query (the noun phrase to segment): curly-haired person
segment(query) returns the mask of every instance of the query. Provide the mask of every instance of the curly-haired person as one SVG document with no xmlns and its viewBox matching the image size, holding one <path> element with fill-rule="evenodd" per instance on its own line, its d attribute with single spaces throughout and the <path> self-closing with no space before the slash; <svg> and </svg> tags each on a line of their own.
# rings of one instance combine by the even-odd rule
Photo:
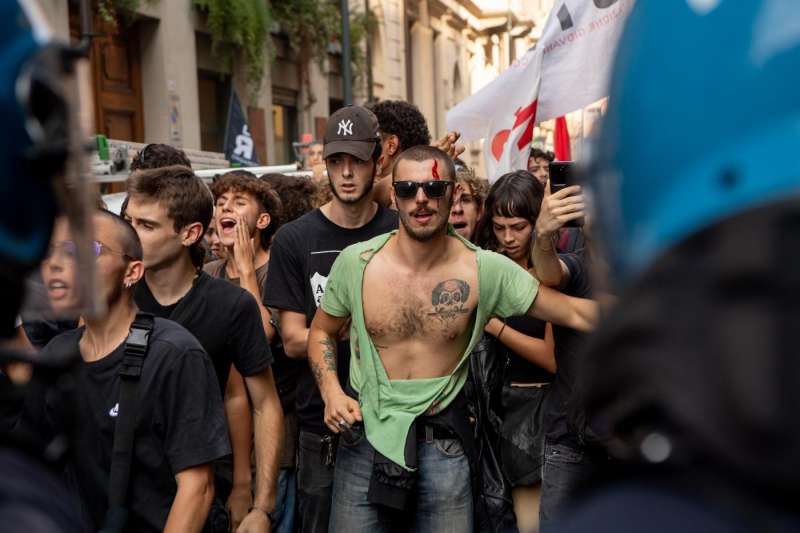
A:
<svg viewBox="0 0 800 533">
<path fill-rule="evenodd" d="M 271 173 L 260 176 L 260 179 L 270 184 L 279 197 L 283 206 L 282 219 L 282 223 L 288 223 L 300 217 L 315 208 L 312 201 L 317 189 L 316 184 L 308 178 L 296 176 L 292 176 L 281 174 Z"/>
<path fill-rule="evenodd" d="M 382 148 L 380 166 L 378 175 L 379 179 L 390 174 L 394 161 L 401 152 L 413 146 L 430 144 L 431 136 L 425 118 L 416 106 L 408 102 L 397 100 L 386 100 L 368 106 L 378 119 Z"/>
<path fill-rule="evenodd" d="M 545 151 L 535 147 L 531 149 L 527 163 L 528 171 L 536 177 L 543 186 L 549 179 L 549 164 L 555 160 L 555 153 L 549 151 Z"/>
</svg>

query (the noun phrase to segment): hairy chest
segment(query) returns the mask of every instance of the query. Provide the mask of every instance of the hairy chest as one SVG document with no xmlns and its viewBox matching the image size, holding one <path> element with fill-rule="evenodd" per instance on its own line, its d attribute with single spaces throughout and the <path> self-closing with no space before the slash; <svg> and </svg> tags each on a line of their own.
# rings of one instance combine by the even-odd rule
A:
<svg viewBox="0 0 800 533">
<path fill-rule="evenodd" d="M 370 273 L 369 268 L 365 274 L 363 297 L 365 320 L 368 333 L 377 344 L 395 343 L 413 339 L 421 340 L 442 341 L 454 340 L 465 333 L 470 324 L 478 299 L 477 279 L 469 273 L 454 272 L 440 276 L 405 276 L 376 272 Z"/>
</svg>

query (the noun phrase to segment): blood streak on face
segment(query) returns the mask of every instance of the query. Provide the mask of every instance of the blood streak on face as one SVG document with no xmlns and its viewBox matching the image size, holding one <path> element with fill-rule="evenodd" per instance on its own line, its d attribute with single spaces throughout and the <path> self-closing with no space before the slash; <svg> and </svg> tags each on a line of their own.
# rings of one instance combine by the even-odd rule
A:
<svg viewBox="0 0 800 533">
<path fill-rule="evenodd" d="M 433 161 L 433 165 L 431 171 L 432 178 L 435 180 L 439 180 L 441 179 L 438 173 L 438 161 L 439 160 L 435 159 Z M 435 200 L 436 204 L 437 210 L 439 209 L 440 201 L 439 197 Z"/>
</svg>

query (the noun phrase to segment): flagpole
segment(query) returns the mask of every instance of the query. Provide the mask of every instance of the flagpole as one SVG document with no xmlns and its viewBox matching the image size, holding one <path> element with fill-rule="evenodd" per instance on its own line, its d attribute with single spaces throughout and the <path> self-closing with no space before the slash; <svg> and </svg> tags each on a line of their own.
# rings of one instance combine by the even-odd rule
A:
<svg viewBox="0 0 800 533">
<path fill-rule="evenodd" d="M 341 0 L 340 4 L 342 24 L 342 68 L 341 68 L 343 87 L 343 101 L 345 106 L 352 105 L 352 96 L 351 51 L 349 13 L 349 0 Z"/>
</svg>

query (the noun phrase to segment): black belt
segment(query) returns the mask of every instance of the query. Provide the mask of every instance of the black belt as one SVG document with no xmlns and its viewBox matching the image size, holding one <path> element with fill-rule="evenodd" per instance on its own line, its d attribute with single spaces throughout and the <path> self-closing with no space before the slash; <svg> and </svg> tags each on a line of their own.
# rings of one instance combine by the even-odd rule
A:
<svg viewBox="0 0 800 533">
<path fill-rule="evenodd" d="M 431 442 L 434 440 L 442 440 L 458 438 L 453 431 L 449 430 L 449 429 L 437 424 L 426 423 L 422 420 L 418 420 L 417 425 L 416 440 L 419 442 Z"/>
</svg>

